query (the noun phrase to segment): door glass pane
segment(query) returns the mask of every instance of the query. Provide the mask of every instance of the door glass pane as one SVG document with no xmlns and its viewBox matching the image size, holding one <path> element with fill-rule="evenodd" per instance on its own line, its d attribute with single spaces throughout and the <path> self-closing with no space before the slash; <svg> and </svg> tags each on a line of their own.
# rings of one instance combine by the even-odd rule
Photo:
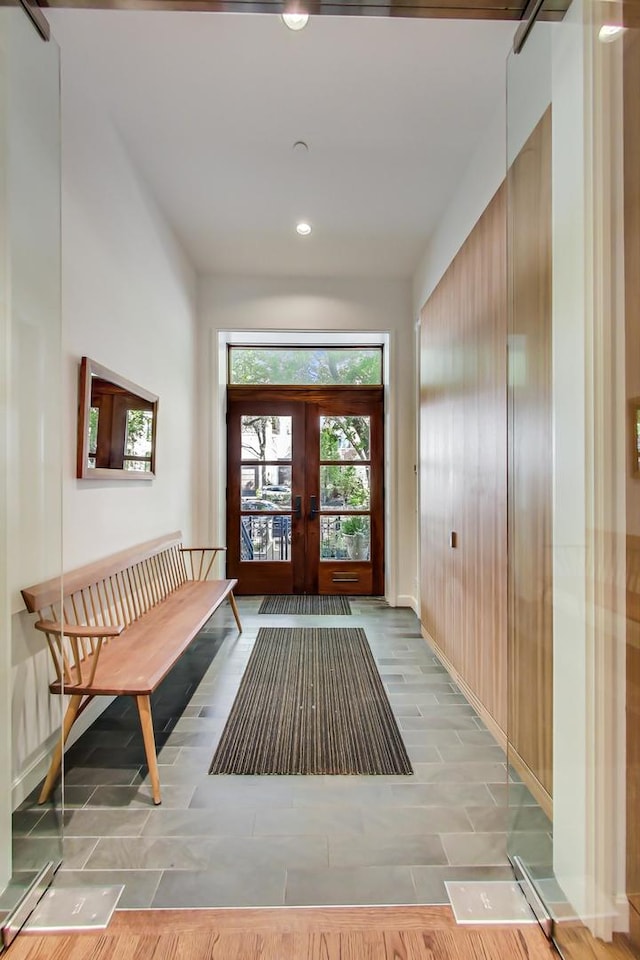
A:
<svg viewBox="0 0 640 960">
<path fill-rule="evenodd" d="M 345 560 L 364 561 L 369 559 L 370 529 L 370 518 L 366 516 L 324 516 L 320 518 L 320 557 L 324 560 Z"/>
<path fill-rule="evenodd" d="M 631 757 L 639 757 L 637 717 L 633 718 L 638 641 L 637 611 L 632 612 L 637 586 L 630 568 L 638 532 L 637 415 L 629 401 L 639 395 L 637 302 L 640 261 L 638 244 L 640 47 L 632 30 L 620 31 L 621 6 L 594 0 L 574 0 L 561 23 L 537 22 L 520 54 L 510 54 L 507 72 L 509 339 L 508 579 L 509 603 L 508 660 L 509 857 L 534 885 L 554 920 L 553 935 L 565 960 L 640 956 L 638 945 L 621 944 L 621 931 L 633 931 L 640 859 L 637 776 Z M 631 131 L 634 147 L 627 152 L 626 139 Z"/>
<path fill-rule="evenodd" d="M 46 806 L 37 805 L 38 781 L 60 736 L 64 697 L 49 694 L 52 667 L 44 636 L 33 629 L 34 618 L 26 613 L 19 590 L 62 574 L 62 436 L 70 401 L 66 394 L 62 403 L 61 362 L 61 319 L 59 50 L 54 40 L 44 43 L 19 5 L 0 8 L 0 312 L 0 338 L 8 350 L 0 350 L 0 381 L 7 386 L 0 423 L 0 446 L 5 454 L 5 482 L 0 479 L 0 527 L 7 556 L 11 559 L 0 588 L 0 647 L 2 651 L 0 717 L 0 915 L 13 904 L 47 861 L 58 862 L 62 855 L 63 792 L 60 779 Z M 13 845 L 9 833 L 13 811 Z"/>
<path fill-rule="evenodd" d="M 244 347 L 234 346 L 229 348 L 229 384 L 311 385 L 320 384 L 380 385 L 382 381 L 382 347 L 343 347 L 337 348 L 315 347 L 308 348 L 286 347 Z"/>
<path fill-rule="evenodd" d="M 291 510 L 291 485 L 292 467 L 270 464 L 266 465 L 257 463 L 253 465 L 244 465 L 241 469 L 241 501 L 243 510 Z"/>
<path fill-rule="evenodd" d="M 290 461 L 292 454 L 291 448 L 292 438 L 292 418 L 288 416 L 282 416 L 247 415 L 241 417 L 241 456 L 243 461 Z"/>
<path fill-rule="evenodd" d="M 366 461 L 370 460 L 370 416 L 322 416 L 320 420 L 320 461 L 353 461 L 357 460 Z"/>
<path fill-rule="evenodd" d="M 334 465 L 320 466 L 320 495 L 321 509 L 334 511 L 340 509 L 368 510 L 370 506 L 370 467 L 357 465 L 342 466 Z"/>
<path fill-rule="evenodd" d="M 268 515 L 242 515 L 240 526 L 240 557 L 242 561 L 290 561 L 291 527 L 291 515 L 272 516 Z"/>
</svg>

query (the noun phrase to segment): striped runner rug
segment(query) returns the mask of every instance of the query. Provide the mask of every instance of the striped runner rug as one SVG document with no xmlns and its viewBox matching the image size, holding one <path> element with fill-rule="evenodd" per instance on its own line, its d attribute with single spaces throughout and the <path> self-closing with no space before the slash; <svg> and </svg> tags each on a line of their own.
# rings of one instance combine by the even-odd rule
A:
<svg viewBox="0 0 640 960">
<path fill-rule="evenodd" d="M 331 774 L 413 774 L 412 768 L 363 628 L 274 628 L 260 629 L 237 695 L 210 768 L 210 774 Z"/>
<path fill-rule="evenodd" d="M 289 596 L 266 596 L 263 600 L 258 611 L 259 614 L 304 615 L 352 615 L 351 606 L 348 598 L 344 596 L 323 595 L 319 596 L 301 595 L 291 595 Z"/>
</svg>

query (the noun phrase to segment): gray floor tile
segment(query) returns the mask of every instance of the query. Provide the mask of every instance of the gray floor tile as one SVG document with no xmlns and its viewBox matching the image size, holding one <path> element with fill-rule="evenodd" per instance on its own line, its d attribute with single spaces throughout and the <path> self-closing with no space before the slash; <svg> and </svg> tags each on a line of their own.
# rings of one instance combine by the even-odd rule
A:
<svg viewBox="0 0 640 960">
<path fill-rule="evenodd" d="M 134 837 L 140 835 L 150 813 L 144 810 L 120 809 L 115 810 L 85 809 L 66 811 L 65 816 L 65 837 L 94 837 L 109 836 Z"/>
<path fill-rule="evenodd" d="M 54 878 L 53 887 L 57 888 L 66 887 L 80 887 L 85 885 L 110 886 L 124 885 L 125 888 L 118 902 L 117 910 L 128 909 L 149 909 L 151 905 L 162 875 L 161 871 L 147 870 L 136 871 L 132 870 L 72 870 L 60 869 Z"/>
<path fill-rule="evenodd" d="M 496 805 L 492 807 L 467 808 L 467 814 L 477 832 L 484 832 L 503 831 L 507 830 L 515 832 L 547 833 L 551 832 L 551 823 L 542 810 L 536 806 L 508 807 L 500 807 Z"/>
<path fill-rule="evenodd" d="M 483 746 L 467 744 L 456 745 L 453 744 L 449 745 L 442 745 L 440 751 L 443 761 L 448 762 L 463 762 L 476 763 L 491 762 L 506 763 L 506 756 L 501 747 L 496 744 L 488 746 Z"/>
<path fill-rule="evenodd" d="M 487 746 L 492 747 L 496 745 L 495 737 L 487 730 L 483 731 L 477 730 L 465 730 L 459 732 L 458 736 L 462 744 L 478 746 Z"/>
<path fill-rule="evenodd" d="M 446 783 L 426 784 L 394 785 L 390 788 L 396 803 L 402 806 L 461 806 L 485 806 L 491 804 L 491 795 L 486 785 L 478 783 L 464 783 L 458 784 Z"/>
<path fill-rule="evenodd" d="M 312 871 L 293 869 L 287 871 L 285 905 L 374 905 L 411 904 L 417 901 L 410 867 L 369 867 L 365 868 L 336 868 Z"/>
<path fill-rule="evenodd" d="M 424 679 L 417 681 L 410 681 L 403 684 L 388 684 L 387 691 L 389 695 L 432 694 L 452 692 L 451 683 L 437 675 L 433 677 L 424 675 Z"/>
<path fill-rule="evenodd" d="M 172 732 L 168 736 L 166 742 L 167 746 L 172 746 L 183 747 L 187 746 L 192 747 L 211 747 L 212 756 L 215 748 L 215 742 L 213 739 L 214 731 L 199 732 L 179 731 Z"/>
<path fill-rule="evenodd" d="M 464 809 L 460 807 L 423 807 L 402 807 L 400 815 L 397 807 L 382 807 L 368 808 L 363 811 L 362 820 L 365 834 L 372 834 L 391 838 L 409 835 L 419 835 L 443 833 L 473 832 L 474 828 Z"/>
<path fill-rule="evenodd" d="M 253 907 L 283 906 L 286 870 L 282 867 L 244 868 L 237 867 L 231 872 L 226 869 L 216 869 L 196 872 L 192 871 L 166 871 L 163 875 L 152 904 L 154 908 Z"/>
<path fill-rule="evenodd" d="M 426 765 L 435 764 L 441 764 L 442 760 L 441 755 L 438 748 L 434 746 L 420 746 L 408 745 L 406 748 L 409 757 L 412 762 L 414 773 L 416 775 L 418 766 L 422 764 Z"/>
<path fill-rule="evenodd" d="M 212 750 L 208 751 L 209 757 L 205 766 L 199 763 L 178 762 L 174 765 L 160 769 L 160 778 L 163 791 L 165 786 L 180 786 L 189 787 L 193 790 L 207 779 Z M 149 785 L 151 781 L 147 769 L 143 768 L 138 776 L 134 778 L 134 785 Z"/>
<path fill-rule="evenodd" d="M 52 819 L 55 815 L 54 812 L 39 808 L 40 809 L 17 810 L 12 817 L 12 835 L 16 837 L 26 836 L 39 824 L 38 835 L 43 835 L 43 818 L 48 814 Z M 55 817 L 56 833 L 60 828 L 60 819 L 58 815 Z"/>
<path fill-rule="evenodd" d="M 144 837 L 140 838 L 101 838 L 86 865 L 88 870 L 166 870 L 191 870 L 207 868 L 213 861 L 215 841 L 210 839 L 192 838 Z"/>
<path fill-rule="evenodd" d="M 496 803 L 502 806 L 512 806 L 516 807 L 526 805 L 537 806 L 536 800 L 527 788 L 521 784 L 496 783 L 489 785 L 490 791 Z"/>
<path fill-rule="evenodd" d="M 475 833 L 473 834 L 445 834 L 441 836 L 442 842 L 449 861 L 453 865 L 507 865 L 507 837 L 505 833 Z"/>
<path fill-rule="evenodd" d="M 116 808 L 120 807 L 151 808 L 155 807 L 150 787 L 146 785 L 132 786 L 100 786 L 95 789 L 87 803 L 87 807 L 95 807 Z M 188 807 L 194 792 L 194 786 L 161 785 L 162 808 L 184 808 Z"/>
<path fill-rule="evenodd" d="M 304 806 L 292 808 L 275 808 L 258 810 L 255 819 L 254 836 L 301 836 L 306 835 L 334 837 L 349 837 L 363 833 L 362 812 L 358 807 L 329 806 L 325 807 Z"/>
<path fill-rule="evenodd" d="M 133 766 L 91 767 L 73 767 L 65 772 L 65 786 L 86 785 L 103 785 L 107 784 L 130 785 L 139 771 L 140 765 Z"/>
<path fill-rule="evenodd" d="M 468 716 L 437 716 L 433 716 L 416 718 L 412 717 L 404 718 L 399 719 L 398 724 L 401 731 L 408 730 L 414 731 L 427 730 L 456 730 L 477 729 L 475 718 Z"/>
<path fill-rule="evenodd" d="M 518 855 L 527 865 L 551 865 L 553 861 L 553 842 L 548 832 L 534 831 L 529 832 L 519 831 L 511 834 L 508 839 L 508 850 L 511 855 Z"/>
<path fill-rule="evenodd" d="M 197 716 L 195 717 L 184 717 L 177 720 L 177 722 L 172 722 L 167 728 L 175 734 L 186 732 L 189 733 L 199 733 L 220 732 L 224 729 L 225 720 L 221 718 Z"/>
<path fill-rule="evenodd" d="M 348 807 L 359 805 L 381 804 L 387 806 L 393 802 L 393 784 L 376 782 L 381 779 L 372 777 L 366 778 L 353 777 L 343 779 L 338 783 L 332 783 L 320 778 L 315 779 L 315 782 L 309 782 L 315 778 L 305 778 L 301 784 L 294 789 L 293 796 L 293 803 L 294 807 L 336 805 Z"/>
<path fill-rule="evenodd" d="M 435 746 L 439 748 L 443 744 L 456 745 L 460 745 L 460 735 L 461 731 L 446 729 L 441 730 L 432 728 L 427 730 L 413 731 L 402 731 L 402 738 L 406 746 Z"/>
<path fill-rule="evenodd" d="M 414 704 L 394 704 L 393 707 L 393 714 L 397 717 L 421 716 L 421 714 L 418 706 Z"/>
<path fill-rule="evenodd" d="M 352 836 L 347 844 L 342 840 L 329 839 L 329 867 L 355 867 L 398 866 L 419 864 L 432 865 L 446 864 L 448 862 L 439 835 L 413 835 L 380 837 L 370 834 L 362 837 Z"/>
<path fill-rule="evenodd" d="M 287 807 L 292 805 L 294 788 L 289 780 L 276 777 L 263 777 L 261 782 L 248 783 L 248 778 L 211 776 L 196 787 L 190 806 L 196 808 L 217 808 L 223 804 L 250 807 L 255 810 L 265 806 Z"/>
<path fill-rule="evenodd" d="M 215 842 L 215 860 L 210 867 L 224 867 L 230 872 L 234 872 L 238 868 L 251 868 L 262 869 L 274 867 L 309 869 L 321 869 L 328 866 L 328 844 L 325 838 L 310 836 L 290 836 L 282 837 L 219 838 Z"/>
<path fill-rule="evenodd" d="M 84 767 L 98 767 L 104 769 L 113 769 L 134 768 L 146 765 L 146 757 L 143 743 L 139 742 L 127 747 L 101 746 L 91 751 L 87 756 L 84 762 Z M 161 766 L 174 764 L 179 754 L 179 748 L 156 744 L 157 760 Z"/>
<path fill-rule="evenodd" d="M 507 777 L 505 763 L 475 763 L 471 762 L 449 763 L 431 763 L 427 762 L 418 764 L 415 771 L 418 779 L 423 783 L 495 783 L 506 782 Z"/>
<path fill-rule="evenodd" d="M 38 870 L 50 860 L 56 861 L 62 858 L 69 868 L 83 868 L 97 842 L 95 838 L 65 838 L 63 845 L 58 838 L 36 837 L 31 837 L 13 839 L 13 870 L 18 871 Z"/>
<path fill-rule="evenodd" d="M 432 693 L 413 693 L 409 694 L 393 694 L 388 697 L 389 701 L 394 709 L 399 706 L 416 706 L 420 708 L 424 706 L 433 706 L 437 705 L 436 695 Z"/>
<path fill-rule="evenodd" d="M 248 836 L 252 834 L 256 812 L 248 807 L 220 808 L 214 812 L 207 809 L 166 810 L 159 807 L 150 812 L 141 836 L 187 837 L 192 836 L 208 837 L 213 836 Z"/>
</svg>

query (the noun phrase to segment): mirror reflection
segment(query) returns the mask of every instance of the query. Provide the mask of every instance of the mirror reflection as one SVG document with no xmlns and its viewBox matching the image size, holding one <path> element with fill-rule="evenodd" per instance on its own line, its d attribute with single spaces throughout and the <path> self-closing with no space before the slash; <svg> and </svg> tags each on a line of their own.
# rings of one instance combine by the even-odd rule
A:
<svg viewBox="0 0 640 960">
<path fill-rule="evenodd" d="M 155 472 L 155 439 L 158 397 L 87 358 L 83 358 L 80 371 L 78 454 L 78 477 L 85 478 L 104 476 L 128 479 L 151 479 Z"/>
</svg>

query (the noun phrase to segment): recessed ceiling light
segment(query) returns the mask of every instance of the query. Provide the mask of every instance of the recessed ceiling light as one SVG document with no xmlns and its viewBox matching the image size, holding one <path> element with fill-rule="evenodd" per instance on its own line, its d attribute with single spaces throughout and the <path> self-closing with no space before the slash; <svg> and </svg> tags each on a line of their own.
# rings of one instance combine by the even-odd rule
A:
<svg viewBox="0 0 640 960">
<path fill-rule="evenodd" d="M 613 41 L 619 37 L 624 32 L 625 28 L 621 25 L 605 24 L 599 30 L 598 38 L 601 42 L 608 43 Z"/>
<path fill-rule="evenodd" d="M 297 233 L 301 236 L 307 236 L 311 234 L 312 228 L 310 224 L 306 222 L 299 222 L 296 226 Z"/>
<path fill-rule="evenodd" d="M 302 12 L 286 12 L 281 15 L 283 21 L 288 28 L 294 31 L 300 31 L 306 26 L 309 20 L 309 14 Z"/>
</svg>

